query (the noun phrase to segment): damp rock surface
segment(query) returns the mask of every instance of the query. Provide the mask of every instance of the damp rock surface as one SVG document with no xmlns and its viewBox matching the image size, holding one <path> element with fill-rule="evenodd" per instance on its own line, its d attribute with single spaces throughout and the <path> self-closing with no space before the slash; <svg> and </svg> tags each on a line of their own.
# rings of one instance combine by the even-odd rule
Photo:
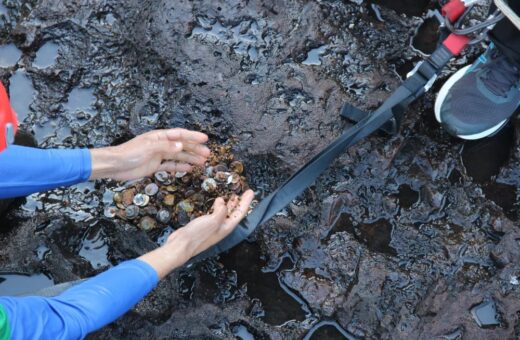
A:
<svg viewBox="0 0 520 340">
<path fill-rule="evenodd" d="M 434 121 L 432 92 L 412 105 L 406 114 L 400 134 L 392 137 L 377 133 L 347 150 L 319 180 L 245 242 L 231 252 L 170 274 L 143 301 L 117 321 L 88 336 L 92 339 L 152 338 L 207 339 L 291 339 L 335 337 L 358 339 L 512 339 L 520 337 L 518 195 L 520 183 L 520 154 L 518 150 L 518 123 L 486 141 L 464 143 L 449 136 Z M 328 1 L 221 0 L 177 1 L 31 1 L 9 1 L 0 6 L 0 45 L 7 49 L 0 74 L 24 129 L 34 134 L 40 147 L 97 147 L 115 145 L 153 128 L 180 127 L 205 131 L 217 145 L 235 139 L 231 152 L 244 164 L 246 180 L 262 199 L 351 124 L 338 117 L 342 105 L 347 102 L 369 112 L 376 108 L 432 46 L 436 27 L 430 19 L 437 1 L 336 0 Z M 97 181 L 30 195 L 0 218 L 0 272 L 43 276 L 58 283 L 89 277 L 155 248 L 174 232 L 174 226 L 148 219 L 142 231 L 134 221 L 116 218 L 112 206 L 118 182 Z M 439 82 L 478 56 L 483 46 L 476 46 L 448 65 Z M 129 213 L 137 214 L 147 197 L 133 197 Z M 207 181 L 203 189 L 211 191 L 215 183 Z M 145 194 L 153 198 L 156 188 L 150 187 Z M 162 213 L 160 220 L 168 222 L 170 217 Z"/>
</svg>

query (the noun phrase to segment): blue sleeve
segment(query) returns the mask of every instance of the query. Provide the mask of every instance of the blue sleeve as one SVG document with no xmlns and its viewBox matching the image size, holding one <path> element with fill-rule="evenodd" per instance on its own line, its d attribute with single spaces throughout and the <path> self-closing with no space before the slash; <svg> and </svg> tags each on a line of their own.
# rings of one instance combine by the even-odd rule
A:
<svg viewBox="0 0 520 340">
<path fill-rule="evenodd" d="M 8 147 L 6 150 L 0 153 L 0 199 L 5 198 L 25 196 L 32 193 L 56 188 L 62 186 L 67 186 L 79 183 L 89 179 L 91 172 L 91 157 L 89 149 L 40 149 L 14 145 Z"/>
<path fill-rule="evenodd" d="M 52 298 L 36 297 L 0 297 L 0 305 L 4 306 L 11 330 L 12 340 L 23 339 L 75 339 L 84 338 L 87 334 L 104 326 L 118 318 L 131 308 L 155 287 L 159 279 L 155 270 L 145 262 L 138 260 L 132 260 L 123 263 L 80 284 L 69 289 L 60 295 Z"/>
</svg>

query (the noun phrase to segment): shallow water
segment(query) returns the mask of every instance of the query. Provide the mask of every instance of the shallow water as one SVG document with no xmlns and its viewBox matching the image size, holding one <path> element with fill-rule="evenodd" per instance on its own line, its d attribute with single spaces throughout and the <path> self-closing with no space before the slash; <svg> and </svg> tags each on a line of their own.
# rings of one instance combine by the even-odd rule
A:
<svg viewBox="0 0 520 340">
<path fill-rule="evenodd" d="M 264 318 L 265 322 L 275 325 L 280 325 L 291 320 L 304 320 L 306 315 L 304 308 L 303 301 L 297 301 L 288 293 L 289 288 L 285 287 L 281 287 L 281 283 L 278 277 L 278 273 L 274 271 L 265 272 L 263 269 L 266 264 L 261 258 L 261 253 L 258 244 L 243 242 L 228 253 L 221 256 L 221 261 L 227 269 L 230 269 L 236 272 L 238 279 L 238 287 L 246 283 L 248 295 L 261 301 L 265 313 Z"/>
<path fill-rule="evenodd" d="M 315 66 L 321 65 L 321 61 L 320 57 L 326 52 L 328 47 L 327 45 L 324 45 L 317 48 L 313 49 L 309 51 L 307 57 L 302 63 L 302 64 L 307 65 L 317 65 Z"/>
<path fill-rule="evenodd" d="M 33 100 L 36 94 L 31 80 L 24 69 L 19 69 L 11 76 L 10 81 L 9 92 L 11 105 L 17 114 L 18 120 L 19 122 L 23 122 L 29 113 L 29 107 Z"/>
<path fill-rule="evenodd" d="M 13 44 L 7 44 L 9 45 L 4 45 L 0 46 L 0 67 L 11 67 L 15 65 L 21 57 L 22 56 L 22 52 Z"/>
<path fill-rule="evenodd" d="M 47 42 L 37 51 L 36 56 L 32 64 L 34 67 L 42 69 L 47 68 L 55 64 L 55 62 L 58 56 L 59 49 L 59 45 L 52 42 Z"/>
<path fill-rule="evenodd" d="M 251 243 L 220 257 L 170 274 L 135 311 L 91 336 L 96 339 L 141 338 L 154 334 L 175 338 L 233 338 L 240 334 L 257 338 L 301 339 L 321 320 L 336 320 L 358 338 L 433 338 L 444 336 L 515 338 L 515 317 L 500 311 L 520 310 L 518 293 L 514 288 L 518 255 L 514 224 L 517 218 L 518 158 L 514 133 L 505 153 L 499 143 L 485 156 L 482 148 L 474 149 L 444 132 L 432 117 L 433 92 L 415 103 L 406 114 L 399 136 L 373 135 L 345 152 L 330 170 L 281 213 L 251 236 Z M 424 19 L 432 1 L 241 1 L 158 2 L 130 0 L 123 3 L 110 1 L 48 8 L 39 3 L 19 17 L 16 42 L 30 57 L 38 54 L 42 41 L 59 41 L 59 60 L 46 70 L 29 73 L 38 92 L 32 107 L 41 120 L 30 122 L 41 146 L 63 147 L 115 145 L 149 129 L 178 126 L 206 131 L 214 141 L 237 138 L 236 155 L 245 160 L 247 177 L 261 197 L 267 194 L 351 124 L 337 117 L 343 103 L 348 102 L 368 111 L 380 105 L 421 56 L 409 46 L 419 20 L 408 16 L 414 11 Z M 93 184 L 32 195 L 13 218 L 13 231 L 0 235 L 6 243 L 0 250 L 0 265 L 13 269 L 12 258 L 19 259 L 16 270 L 46 267 L 54 278 L 60 275 L 90 277 L 107 265 L 133 258 L 160 245 L 174 229 L 168 228 L 145 234 L 130 221 L 105 222 L 99 201 L 112 201 L 112 186 L 101 180 Z M 504 327 L 479 328 L 469 311 L 491 291 L 503 293 L 495 305 Z M 323 324 L 314 337 L 339 336 L 337 327 Z M 302 64 L 313 48 L 328 46 L 322 55 L 313 50 L 315 67 Z M 463 63 L 451 63 L 447 76 Z M 478 49 L 463 57 L 473 61 Z M 428 43 L 427 36 L 420 35 L 417 42 Z M 383 23 L 372 9 L 378 9 Z"/>
<path fill-rule="evenodd" d="M 16 296 L 35 292 L 41 289 L 54 285 L 54 281 L 46 275 L 42 274 L 33 274 L 31 275 L 19 273 L 12 273 L 0 272 L 0 296 Z"/>
<path fill-rule="evenodd" d="M 111 266 L 111 264 L 108 259 L 109 245 L 106 236 L 103 231 L 99 226 L 93 226 L 86 231 L 82 239 L 79 251 L 79 255 L 89 261 L 94 269 Z"/>
<path fill-rule="evenodd" d="M 480 327 L 485 328 L 501 325 L 499 319 L 496 309 L 494 301 L 488 301 L 480 304 L 476 306 L 471 309 L 471 313 L 475 321 Z"/>
</svg>

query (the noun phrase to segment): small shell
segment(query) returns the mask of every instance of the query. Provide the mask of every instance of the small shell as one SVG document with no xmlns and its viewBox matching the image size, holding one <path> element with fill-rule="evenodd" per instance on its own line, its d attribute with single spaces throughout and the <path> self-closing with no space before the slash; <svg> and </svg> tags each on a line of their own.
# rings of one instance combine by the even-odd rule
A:
<svg viewBox="0 0 520 340">
<path fill-rule="evenodd" d="M 124 190 L 122 193 L 122 203 L 126 206 L 128 206 L 132 204 L 136 191 L 134 188 L 129 188 L 131 189 Z"/>
<path fill-rule="evenodd" d="M 226 182 L 230 174 L 231 173 L 227 172 L 220 171 L 216 173 L 215 178 L 218 181 L 222 182 Z"/>
<path fill-rule="evenodd" d="M 190 199 L 196 206 L 203 206 L 206 199 L 205 194 L 202 192 L 198 192 L 191 196 Z"/>
<path fill-rule="evenodd" d="M 133 202 L 136 206 L 143 207 L 147 205 L 148 205 L 149 201 L 150 200 L 148 195 L 139 193 L 140 194 L 136 194 L 133 199 Z"/>
<path fill-rule="evenodd" d="M 113 200 L 116 204 L 121 203 L 122 203 L 122 199 L 123 199 L 121 192 L 116 192 L 115 194 L 114 192 Z"/>
<path fill-rule="evenodd" d="M 180 178 L 184 177 L 187 173 L 188 172 L 176 172 L 175 175 L 176 178 Z"/>
<path fill-rule="evenodd" d="M 165 224 L 169 223 L 171 219 L 171 215 L 169 211 L 165 209 L 161 209 L 157 214 L 157 220 L 162 223 Z"/>
<path fill-rule="evenodd" d="M 209 177 L 211 177 L 212 176 L 214 172 L 214 168 L 211 166 L 209 166 L 205 168 L 204 174 Z"/>
<path fill-rule="evenodd" d="M 181 226 L 183 226 L 190 222 L 190 217 L 187 212 L 180 210 L 182 211 L 179 211 L 176 217 L 177 217 L 177 223 Z"/>
<path fill-rule="evenodd" d="M 242 189 L 242 183 L 240 180 L 239 182 L 230 184 L 229 188 L 236 193 L 240 193 Z"/>
<path fill-rule="evenodd" d="M 212 178 L 208 178 L 204 180 L 201 186 L 203 190 L 204 190 L 207 192 L 214 192 L 217 188 L 217 182 Z"/>
<path fill-rule="evenodd" d="M 239 161 L 233 161 L 230 165 L 230 169 L 234 172 L 240 175 L 241 174 L 243 173 L 244 169 L 243 163 Z"/>
<path fill-rule="evenodd" d="M 169 206 L 173 206 L 175 202 L 175 196 L 171 194 L 168 194 L 164 196 L 163 200 L 163 204 Z"/>
<path fill-rule="evenodd" d="M 125 217 L 129 219 L 133 219 L 137 217 L 139 214 L 139 209 L 137 206 L 133 205 L 130 205 L 126 207 L 125 212 Z"/>
<path fill-rule="evenodd" d="M 104 216 L 108 218 L 113 218 L 115 217 L 118 210 L 115 206 L 106 206 L 104 210 Z"/>
<path fill-rule="evenodd" d="M 183 200 L 177 204 L 177 211 L 183 211 L 187 213 L 190 213 L 194 211 L 194 207 L 192 203 L 188 200 Z"/>
<path fill-rule="evenodd" d="M 229 169 L 227 168 L 228 167 L 222 164 L 217 164 L 219 165 L 216 165 L 213 169 L 215 173 L 220 172 L 228 172 Z"/>
<path fill-rule="evenodd" d="M 156 228 L 157 224 L 157 222 L 153 218 L 149 216 L 145 216 L 140 220 L 139 225 L 140 229 L 145 230 L 143 231 L 148 231 L 153 229 Z"/>
<path fill-rule="evenodd" d="M 149 196 L 154 196 L 159 191 L 159 187 L 158 185 L 154 183 L 151 183 L 147 185 L 144 190 L 145 194 Z"/>
<path fill-rule="evenodd" d="M 239 175 L 235 173 L 231 173 L 227 179 L 227 184 L 235 184 L 240 182 L 240 177 Z"/>
<path fill-rule="evenodd" d="M 171 192 L 176 192 L 178 190 L 177 186 L 173 185 L 169 185 L 165 187 L 166 191 Z"/>
<path fill-rule="evenodd" d="M 142 209 L 142 211 L 144 215 L 156 215 L 158 211 L 158 210 L 155 206 L 151 205 L 149 205 Z"/>
<path fill-rule="evenodd" d="M 159 171 L 154 174 L 155 179 L 160 183 L 166 184 L 170 184 L 171 182 L 168 172 L 164 171 Z"/>
</svg>

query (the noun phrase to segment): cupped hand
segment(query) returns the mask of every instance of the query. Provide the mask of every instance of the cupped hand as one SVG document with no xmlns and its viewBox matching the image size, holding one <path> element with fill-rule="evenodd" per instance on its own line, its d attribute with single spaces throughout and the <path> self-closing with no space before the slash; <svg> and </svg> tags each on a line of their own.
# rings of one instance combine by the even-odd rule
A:
<svg viewBox="0 0 520 340">
<path fill-rule="evenodd" d="M 157 171 L 167 171 L 171 173 L 190 171 L 194 165 L 203 165 L 211 152 L 204 144 L 208 139 L 207 135 L 202 133 L 179 128 L 174 129 L 156 130 L 148 132 L 138 136 L 127 142 L 117 146 L 95 149 L 91 150 L 92 168 L 90 179 L 107 178 L 118 180 L 130 180 L 148 176 Z"/>
<path fill-rule="evenodd" d="M 190 222 L 184 227 L 179 229 L 168 238 L 167 243 L 173 243 L 179 240 L 186 244 L 187 249 L 184 260 L 186 262 L 191 258 L 199 254 L 220 241 L 230 234 L 239 223 L 247 214 L 254 196 L 253 190 L 248 190 L 240 197 L 235 195 L 226 203 L 223 198 L 217 198 L 214 203 L 211 214 L 200 217 Z"/>
<path fill-rule="evenodd" d="M 174 269 L 181 266 L 191 258 L 197 255 L 223 239 L 232 232 L 239 223 L 246 215 L 254 196 L 253 190 L 247 190 L 240 198 L 237 196 L 231 198 L 227 203 L 221 198 L 216 199 L 214 204 L 212 213 L 198 218 L 171 234 L 164 245 L 138 258 L 149 264 L 157 273 L 159 278 L 163 278 Z"/>
</svg>

